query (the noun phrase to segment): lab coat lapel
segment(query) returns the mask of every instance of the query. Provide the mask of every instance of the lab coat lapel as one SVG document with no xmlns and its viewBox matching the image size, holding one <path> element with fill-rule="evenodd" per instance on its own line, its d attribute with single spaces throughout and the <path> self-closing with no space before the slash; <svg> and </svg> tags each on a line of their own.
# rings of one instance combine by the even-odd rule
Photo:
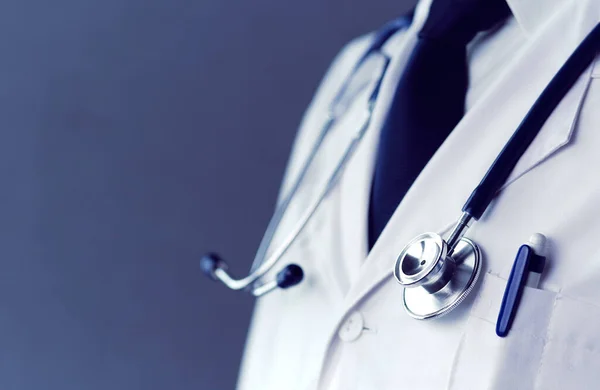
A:
<svg viewBox="0 0 600 390">
<path fill-rule="evenodd" d="M 396 86 L 404 68 L 406 61 L 415 42 L 415 32 L 420 21 L 417 15 L 412 26 L 404 35 L 392 37 L 381 50 L 392 59 L 382 82 L 382 87 L 365 137 L 357 149 L 356 153 L 350 161 L 340 182 L 340 210 L 342 242 L 342 252 L 345 266 L 350 277 L 350 283 L 354 282 L 358 276 L 368 254 L 368 211 L 372 177 L 380 131 L 386 116 Z"/>
<path fill-rule="evenodd" d="M 366 260 L 358 279 L 346 296 L 346 306 L 348 310 L 380 283 L 392 277 L 391 270 L 398 254 L 406 243 L 415 236 L 426 231 L 444 232 L 450 228 L 459 215 L 461 207 L 534 102 L 556 72 L 585 36 L 599 20 L 599 3 L 593 0 L 582 2 L 570 2 L 557 12 L 551 21 L 532 35 L 523 50 L 517 54 L 485 96 L 470 110 L 430 161 L 404 198 Z M 560 148 L 569 142 L 580 106 L 589 82 L 590 74 L 588 70 L 558 106 L 517 166 L 508 181 L 508 185 L 541 164 Z M 546 66 L 539 68 L 535 65 L 540 61 L 544 61 Z M 388 93 L 384 95 L 386 99 L 392 98 Z"/>
</svg>

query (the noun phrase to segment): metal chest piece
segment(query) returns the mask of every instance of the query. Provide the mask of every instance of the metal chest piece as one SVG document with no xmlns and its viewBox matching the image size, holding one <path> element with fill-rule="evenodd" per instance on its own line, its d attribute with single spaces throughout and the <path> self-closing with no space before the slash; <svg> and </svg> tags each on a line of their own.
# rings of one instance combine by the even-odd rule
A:
<svg viewBox="0 0 600 390">
<path fill-rule="evenodd" d="M 479 276 L 481 264 L 481 253 L 476 244 L 467 238 L 460 238 L 451 254 L 447 243 L 437 233 L 425 233 L 418 236 L 408 243 L 397 258 L 394 269 L 394 276 L 403 287 L 403 304 L 408 314 L 417 319 L 426 319 L 438 317 L 448 313 L 460 304 L 472 290 Z"/>
</svg>

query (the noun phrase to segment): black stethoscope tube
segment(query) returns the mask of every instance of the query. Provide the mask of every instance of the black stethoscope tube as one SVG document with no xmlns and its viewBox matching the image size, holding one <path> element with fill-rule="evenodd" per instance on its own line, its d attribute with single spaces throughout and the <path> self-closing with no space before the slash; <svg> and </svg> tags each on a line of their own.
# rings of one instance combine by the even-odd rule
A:
<svg viewBox="0 0 600 390">
<path fill-rule="evenodd" d="M 581 43 L 564 64 L 546 87 L 529 111 L 515 132 L 495 160 L 480 183 L 472 193 L 461 210 L 477 220 L 481 217 L 514 168 L 555 108 L 578 79 L 583 72 L 591 63 L 600 50 L 600 24 L 597 24 Z"/>
</svg>

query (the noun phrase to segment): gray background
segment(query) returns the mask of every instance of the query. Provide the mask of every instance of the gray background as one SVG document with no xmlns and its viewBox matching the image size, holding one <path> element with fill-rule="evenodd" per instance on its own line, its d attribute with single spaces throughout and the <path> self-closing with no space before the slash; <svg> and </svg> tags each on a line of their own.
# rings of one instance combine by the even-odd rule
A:
<svg viewBox="0 0 600 390">
<path fill-rule="evenodd" d="M 0 252 L 0 389 L 233 389 L 254 300 L 201 278 L 197 262 L 204 250 L 215 249 L 228 258 L 235 273 L 245 273 L 270 214 L 297 124 L 331 58 L 346 41 L 406 11 L 409 2 L 385 0 L 228 1 L 146 0 L 5 0 L 0 3 Z"/>
</svg>

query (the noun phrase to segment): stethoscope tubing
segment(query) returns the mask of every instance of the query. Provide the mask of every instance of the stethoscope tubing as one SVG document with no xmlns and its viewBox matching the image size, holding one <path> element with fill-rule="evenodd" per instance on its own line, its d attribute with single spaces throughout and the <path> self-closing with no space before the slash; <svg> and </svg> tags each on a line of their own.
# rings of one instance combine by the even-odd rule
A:
<svg viewBox="0 0 600 390">
<path fill-rule="evenodd" d="M 544 124 L 563 98 L 590 64 L 600 50 L 600 23 L 598 23 L 577 47 L 545 88 L 528 112 L 517 129 L 503 148 L 479 184 L 472 193 L 461 210 L 476 220 L 480 218 L 505 182 L 522 156 L 540 131 Z"/>
<path fill-rule="evenodd" d="M 247 288 L 271 270 L 275 265 L 285 254 L 303 230 L 321 204 L 327 197 L 329 193 L 335 186 L 342 172 L 354 153 L 357 147 L 364 135 L 370 123 L 370 116 L 361 127 L 358 133 L 354 136 L 342 157 L 340 159 L 325 186 L 306 210 L 290 232 L 285 238 L 267 258 L 254 270 L 249 275 L 242 279 L 237 280 L 231 277 L 225 269 L 219 267 L 215 272 L 215 276 L 231 289 L 235 290 L 239 290 Z M 273 228 L 267 231 L 263 240 L 265 243 L 265 249 L 269 247 L 285 210 L 282 210 L 274 219 Z M 288 198 L 293 198 L 295 192 L 299 187 L 300 180 L 296 180 L 294 187 Z M 286 200 L 285 208 L 287 209 L 290 202 Z M 259 290 L 253 295 L 262 295 Z"/>
<path fill-rule="evenodd" d="M 249 273 L 254 273 L 264 259 L 279 225 L 291 202 L 294 198 L 310 167 L 328 133 L 336 120 L 329 111 L 328 118 L 322 129 L 301 170 L 292 185 L 283 199 L 277 207 L 275 212 L 270 220 L 266 230 L 261 241 Z"/>
<path fill-rule="evenodd" d="M 481 263 L 481 252 L 477 244 L 463 237 L 472 223 L 480 218 L 496 195 L 554 110 L 592 62 L 600 49 L 600 22 L 581 42 L 560 68 L 536 100 L 516 130 L 511 136 L 463 207 L 463 212 L 447 240 L 435 233 L 425 233 L 418 236 L 406 245 L 397 258 L 392 274 L 403 288 L 402 301 L 407 314 L 417 319 L 435 318 L 446 314 L 459 305 L 472 290 L 480 273 Z M 460 283 L 466 280 L 465 275 L 470 276 L 466 283 Z M 455 257 L 455 249 L 459 252 Z"/>
<path fill-rule="evenodd" d="M 389 37 L 401 29 L 410 25 L 412 14 L 406 17 L 400 18 L 386 25 L 375 37 L 373 42 L 354 67 L 350 76 L 341 86 L 329 107 L 326 120 L 311 150 L 295 180 L 278 206 L 269 222 L 258 249 L 248 275 L 241 279 L 235 279 L 228 273 L 226 264 L 217 264 L 212 276 L 222 282 L 229 288 L 233 290 L 249 290 L 254 296 L 260 296 L 272 289 L 273 282 L 268 282 L 257 286 L 253 285 L 268 273 L 285 254 L 298 237 L 330 191 L 334 188 L 341 173 L 354 153 L 370 124 L 372 111 L 389 61 L 387 58 L 383 69 L 369 97 L 367 107 L 367 118 L 351 140 L 349 145 L 335 167 L 326 184 L 319 194 L 302 215 L 299 220 L 272 253 L 267 254 L 272 245 L 273 240 L 283 218 L 296 195 L 330 131 L 337 122 L 346 112 L 348 107 L 343 98 L 355 74 L 360 67 L 372 53 L 380 49 Z"/>
</svg>

